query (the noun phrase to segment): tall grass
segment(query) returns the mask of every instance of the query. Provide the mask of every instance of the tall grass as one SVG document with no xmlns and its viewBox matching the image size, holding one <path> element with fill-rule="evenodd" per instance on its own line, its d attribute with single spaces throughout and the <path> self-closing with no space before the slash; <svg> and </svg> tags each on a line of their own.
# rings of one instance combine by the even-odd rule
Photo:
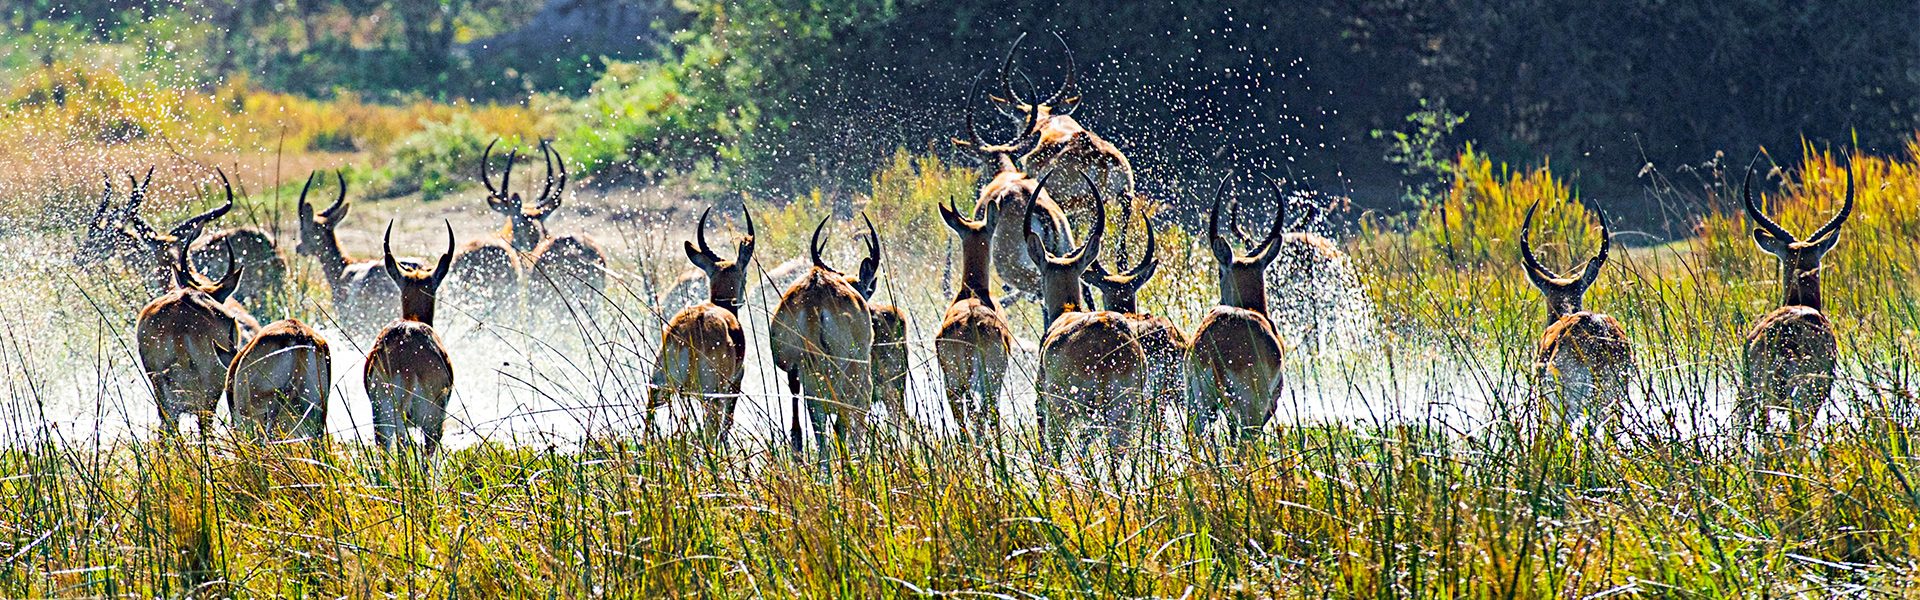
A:
<svg viewBox="0 0 1920 600">
<path fill-rule="evenodd" d="M 49 429 L 32 409 L 42 367 L 14 349 L 0 355 L 15 402 L 4 429 L 19 440 L 0 455 L 0 595 L 137 595 L 898 597 L 940 594 L 1004 597 L 1728 597 L 1911 594 L 1920 589 L 1920 505 L 1909 438 L 1914 282 L 1905 275 L 1916 224 L 1920 145 L 1907 157 L 1838 159 L 1820 152 L 1770 172 L 1764 199 L 1785 226 L 1805 232 L 1833 210 L 1848 163 L 1859 179 L 1860 205 L 1828 262 L 1829 309 L 1841 329 L 1844 384 L 1805 448 L 1757 455 L 1724 427 L 1744 326 L 1778 300 L 1778 283 L 1718 176 L 1700 192 L 1715 209 L 1689 241 L 1618 251 L 1587 306 L 1619 316 L 1635 342 L 1644 376 L 1619 430 L 1596 435 L 1543 434 L 1524 420 L 1535 393 L 1526 377 L 1545 310 L 1518 270 L 1514 236 L 1528 204 L 1543 199 L 1534 242 L 1557 267 L 1585 258 L 1599 239 L 1568 187 L 1548 169 L 1511 170 L 1469 151 L 1446 198 L 1397 228 L 1371 223 L 1346 243 L 1380 312 L 1385 339 L 1363 356 L 1295 356 L 1280 417 L 1267 435 L 1238 449 L 1183 442 L 1050 463 L 1032 451 L 1034 435 L 1022 426 L 973 446 L 931 432 L 900 432 L 826 465 L 786 454 L 778 436 L 738 435 L 725 451 L 616 432 L 566 443 L 485 443 L 452 451 L 428 464 L 373 453 L 346 439 L 325 446 L 236 444 L 217 429 L 209 445 L 144 439 L 88 441 Z M 974 172 L 902 155 L 873 177 L 871 195 L 840 199 L 818 194 L 774 208 L 753 200 L 765 263 L 800 255 L 814 223 L 840 202 L 873 212 L 889 245 L 889 283 L 923 329 L 945 300 L 939 289 L 945 237 L 931 206 L 970 189 Z M 1189 233 L 1171 226 L 1162 236 L 1163 275 L 1145 294 L 1147 307 L 1190 322 L 1212 302 L 1210 257 Z M 832 262 L 851 267 L 858 225 L 839 222 Z M 32 333 L 8 332 L 0 342 L 32 343 Z M 752 396 L 741 409 L 784 398 Z"/>
</svg>

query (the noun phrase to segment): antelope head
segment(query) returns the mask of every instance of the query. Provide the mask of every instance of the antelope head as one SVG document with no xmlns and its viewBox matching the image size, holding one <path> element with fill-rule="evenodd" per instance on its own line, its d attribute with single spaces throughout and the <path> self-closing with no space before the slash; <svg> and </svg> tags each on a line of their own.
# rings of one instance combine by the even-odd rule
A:
<svg viewBox="0 0 1920 600">
<path fill-rule="evenodd" d="M 1609 256 L 1611 245 L 1610 229 L 1604 213 L 1596 213 L 1601 229 L 1600 247 L 1597 254 L 1588 260 L 1577 277 L 1565 276 L 1544 266 L 1533 252 L 1530 240 L 1530 227 L 1539 204 L 1538 200 L 1531 205 L 1526 213 L 1520 235 L 1519 246 L 1523 266 L 1530 281 L 1541 293 L 1547 305 L 1549 324 L 1563 317 L 1583 311 L 1583 295 L 1597 280 L 1601 270 Z"/>
<path fill-rule="evenodd" d="M 860 263 L 856 276 L 848 277 L 844 276 L 846 281 L 863 299 L 870 298 L 877 288 L 877 275 L 880 265 L 880 247 L 877 233 L 870 219 L 862 212 L 862 216 L 868 230 L 867 250 L 868 254 Z M 830 215 L 816 226 L 809 245 L 810 256 L 814 267 L 836 274 L 841 274 L 826 264 L 821 255 L 821 235 L 826 223 L 831 220 Z"/>
<path fill-rule="evenodd" d="M 192 290 L 207 294 L 217 303 L 225 303 L 236 289 L 245 269 L 235 260 L 231 242 L 223 244 L 227 257 L 227 264 L 231 266 L 219 281 L 212 281 L 196 271 L 188 259 L 185 251 L 176 254 L 171 264 L 175 284 L 179 289 Z M 184 241 L 190 244 L 193 238 L 189 238 Z"/>
<path fill-rule="evenodd" d="M 1137 293 L 1151 279 L 1157 268 L 1155 232 L 1150 219 L 1145 222 L 1146 238 L 1146 250 L 1140 261 L 1124 273 L 1110 274 L 1095 256 L 1087 270 L 1081 277 L 1084 282 L 1100 291 L 1104 300 L 1106 310 L 1123 313 L 1138 313 Z"/>
<path fill-rule="evenodd" d="M 1280 249 L 1285 223 L 1286 199 L 1278 181 L 1263 175 L 1276 197 L 1276 214 L 1264 239 L 1245 256 L 1238 255 L 1231 244 L 1222 236 L 1220 228 L 1220 215 L 1227 179 L 1223 178 L 1217 186 L 1209 215 L 1209 247 L 1217 262 L 1221 305 L 1242 308 L 1266 314 L 1264 283 L 1264 271 L 1281 254 Z"/>
<path fill-rule="evenodd" d="M 1082 277 L 1099 253 L 1105 227 L 1106 212 L 1096 187 L 1088 177 L 1089 188 L 1095 189 L 1094 220 L 1085 243 L 1063 256 L 1055 256 L 1047 250 L 1039 235 L 1029 227 L 1024 240 L 1029 257 L 1042 271 L 1042 296 L 1045 300 L 1045 322 L 1049 325 L 1063 313 L 1089 311 L 1081 285 Z M 1037 216 L 1030 202 L 1025 217 L 1029 223 Z M 1049 174 L 1039 180 L 1036 190 L 1044 190 Z"/>
<path fill-rule="evenodd" d="M 984 72 L 975 76 L 964 110 L 966 127 L 969 137 L 964 140 L 956 138 L 952 140 L 955 145 L 975 152 L 983 163 L 995 164 L 1001 172 L 1019 171 L 1014 158 L 1031 150 L 1037 139 L 1034 135 L 1038 128 L 1039 122 L 1033 110 L 1026 113 L 1023 127 L 1017 135 L 1003 142 L 989 143 L 982 137 L 972 110 L 979 98 L 981 84 L 984 78 Z"/>
<path fill-rule="evenodd" d="M 450 222 L 446 223 L 449 243 L 446 251 L 439 259 L 436 267 L 430 271 L 413 267 L 397 260 L 391 251 L 391 233 L 393 224 L 390 220 L 383 239 L 383 258 L 387 274 L 399 285 L 402 319 L 432 325 L 437 291 L 441 282 L 451 270 L 455 241 Z"/>
<path fill-rule="evenodd" d="M 962 257 L 960 297 L 975 297 L 987 302 L 991 302 L 988 280 L 991 257 L 991 239 L 1000 217 L 1000 203 L 984 203 L 985 214 L 976 220 L 961 216 L 950 198 L 949 203 L 938 206 L 939 213 L 945 225 L 959 237 Z M 980 207 L 976 206 L 975 214 L 979 213 Z"/>
<path fill-rule="evenodd" d="M 520 252 L 532 252 L 547 236 L 544 220 L 561 204 L 568 177 L 564 160 L 545 139 L 540 142 L 547 173 L 541 192 L 532 205 L 524 203 L 522 195 L 510 188 L 510 179 L 518 157 L 517 149 L 510 151 L 507 160 L 507 167 L 497 188 L 493 185 L 489 169 L 491 150 L 498 141 L 497 137 L 486 147 L 480 166 L 482 181 L 489 194 L 487 200 L 490 209 L 508 218 L 506 237 L 510 238 L 513 248 Z M 557 161 L 559 165 L 557 178 L 555 167 Z"/>
<path fill-rule="evenodd" d="M 696 233 L 696 241 L 685 242 L 685 251 L 690 261 L 707 275 L 709 282 L 709 301 L 714 305 L 737 312 L 747 278 L 747 268 L 751 261 L 755 245 L 755 232 L 750 213 L 743 209 L 747 233 L 738 243 L 735 260 L 724 260 L 709 247 L 704 234 L 711 210 L 710 206 L 701 215 Z"/>
<path fill-rule="evenodd" d="M 136 214 L 128 216 L 125 232 L 145 250 L 161 274 L 174 262 L 175 255 L 185 255 L 190 244 L 200 236 L 206 224 L 227 214 L 234 206 L 233 190 L 223 171 L 216 170 L 222 182 L 226 200 L 223 205 L 185 219 L 165 233 L 159 232 Z M 144 184 L 141 184 L 136 197 L 130 204 L 137 206 L 144 194 Z"/>
<path fill-rule="evenodd" d="M 1784 306 L 1805 306 L 1819 310 L 1823 308 L 1818 276 L 1822 259 L 1837 243 L 1839 230 L 1848 218 L 1854 206 L 1855 184 L 1851 165 L 1847 169 L 1847 189 L 1842 209 L 1803 242 L 1761 212 L 1751 192 L 1752 165 L 1750 163 L 1743 182 L 1743 198 L 1746 211 L 1758 226 L 1753 232 L 1756 243 L 1761 249 L 1779 259 L 1784 293 Z"/>
<path fill-rule="evenodd" d="M 347 185 L 342 171 L 335 171 L 338 188 L 336 199 L 326 208 L 317 212 L 307 199 L 309 193 L 320 172 L 314 171 L 302 188 L 297 204 L 300 229 L 300 236 L 296 252 L 307 256 L 322 257 L 329 253 L 338 254 L 339 250 L 335 235 L 336 226 L 347 217 L 349 205 L 346 201 Z"/>
<path fill-rule="evenodd" d="M 87 225 L 86 231 L 78 243 L 73 261 L 76 266 L 87 266 L 100 263 L 125 250 L 131 236 L 127 228 L 131 219 L 136 216 L 141 205 L 144 201 L 147 185 L 151 180 L 154 169 L 150 167 L 143 180 L 128 176 L 131 191 L 128 202 L 123 206 L 116 208 L 112 205 L 114 193 L 111 176 L 103 173 L 104 187 L 103 195 Z"/>
<path fill-rule="evenodd" d="M 1017 74 L 1032 88 L 1031 81 L 1026 81 L 1026 76 L 1015 68 L 1015 59 L 1026 36 L 1025 32 L 1017 38 L 1004 59 L 1000 74 L 1004 97 L 991 97 L 992 101 L 999 105 L 1002 113 L 1011 116 L 1023 114 L 1030 119 L 1043 120 L 1054 115 L 1070 115 L 1081 99 L 1076 95 L 1070 96 L 1076 77 L 1076 69 L 1072 49 L 1058 33 L 1052 33 L 1065 52 L 1066 62 L 1066 75 L 1062 83 L 1051 95 L 1037 103 L 1033 103 L 1019 96 L 1012 83 L 1012 77 Z"/>
</svg>

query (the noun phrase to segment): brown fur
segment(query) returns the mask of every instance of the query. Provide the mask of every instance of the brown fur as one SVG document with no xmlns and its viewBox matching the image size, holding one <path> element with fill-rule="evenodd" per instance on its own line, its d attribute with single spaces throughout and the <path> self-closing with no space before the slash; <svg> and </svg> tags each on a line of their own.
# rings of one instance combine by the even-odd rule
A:
<svg viewBox="0 0 1920 600">
<path fill-rule="evenodd" d="M 1583 309 L 1584 294 L 1595 282 L 1610 253 L 1611 237 L 1604 214 L 1600 215 L 1602 246 L 1577 277 L 1568 277 L 1547 268 L 1532 253 L 1530 238 L 1531 223 L 1538 206 L 1537 202 L 1527 210 L 1520 237 L 1520 257 L 1530 280 L 1541 293 L 1547 307 L 1549 325 L 1539 341 L 1535 372 L 1536 379 L 1553 387 L 1553 398 L 1558 404 L 1557 414 L 1548 415 L 1564 422 L 1583 421 L 1591 425 L 1596 422 L 1611 422 L 1624 404 L 1637 371 L 1631 344 L 1623 328 L 1610 316 Z"/>
<path fill-rule="evenodd" d="M 163 430 L 169 433 L 177 433 L 179 415 L 194 414 L 204 435 L 211 426 L 211 419 L 224 389 L 226 371 L 240 345 L 239 328 L 231 309 L 223 305 L 237 287 L 244 269 L 231 270 L 219 283 L 209 283 L 195 273 L 184 256 L 175 255 L 177 288 L 149 302 L 139 313 L 135 331 L 139 359 L 153 389 Z"/>
<path fill-rule="evenodd" d="M 537 322 L 564 322 L 582 318 L 590 320 L 597 316 L 606 284 L 606 255 L 597 242 L 587 235 L 552 236 L 545 222 L 562 204 L 568 177 L 565 160 L 543 140 L 540 145 L 547 169 L 545 183 L 534 204 L 526 205 L 521 194 L 510 189 L 510 180 L 517 158 L 517 150 L 509 154 L 506 171 L 496 189 L 488 171 L 493 142 L 489 144 L 481 162 L 481 176 L 489 192 L 488 207 L 508 218 L 501 233 L 526 264 L 527 303 Z"/>
<path fill-rule="evenodd" d="M 315 258 L 319 262 L 331 291 L 333 312 L 331 316 L 352 339 L 373 334 L 393 313 L 399 302 L 400 292 L 381 260 L 352 260 L 344 254 L 336 234 L 337 227 L 349 214 L 352 204 L 346 200 L 346 184 L 343 173 L 336 173 L 339 190 L 334 202 L 323 210 L 316 211 L 305 199 L 319 173 L 310 176 L 300 195 L 297 207 L 300 221 L 300 242 L 296 248 L 297 253 Z M 407 260 L 408 266 L 419 266 Z"/>
<path fill-rule="evenodd" d="M 1099 252 L 1105 229 L 1104 202 L 1094 203 L 1095 220 L 1082 247 L 1064 257 L 1052 256 L 1036 233 L 1027 236 L 1027 253 L 1042 270 L 1044 307 L 1048 325 L 1040 347 L 1041 364 L 1035 387 L 1041 432 L 1051 452 L 1059 452 L 1077 421 L 1096 416 L 1108 429 L 1110 443 L 1117 451 L 1132 432 L 1146 380 L 1146 357 L 1124 315 L 1112 311 L 1093 311 L 1083 296 L 1082 278 Z"/>
<path fill-rule="evenodd" d="M 994 169 L 993 176 L 980 192 L 975 205 L 1005 215 L 1027 215 L 1018 222 L 1000 218 L 993 228 L 989 246 L 994 269 L 1011 290 L 1038 296 L 1041 283 L 1040 271 L 1024 250 L 1028 230 L 1037 231 L 1049 252 L 1067 253 L 1070 233 L 1066 216 L 1043 189 L 1019 167 L 1015 157 L 1029 149 L 1038 122 L 1030 114 L 1022 131 L 1009 142 L 990 145 L 981 136 L 970 109 L 965 119 L 969 140 L 954 140 L 957 145 L 975 152 L 984 164 Z M 978 101 L 980 81 L 977 77 L 967 103 L 969 109 Z"/>
<path fill-rule="evenodd" d="M 247 434 L 275 439 L 288 435 L 297 438 L 318 439 L 326 435 L 326 422 L 331 386 L 330 348 L 318 332 L 296 320 L 288 319 L 274 322 L 265 327 L 237 355 L 227 375 L 225 388 L 236 427 Z"/>
<path fill-rule="evenodd" d="M 740 241 L 735 260 L 723 260 L 708 247 L 704 234 L 710 208 L 699 220 L 696 242 L 685 243 L 687 256 L 710 280 L 707 301 L 681 310 L 672 317 L 664 331 L 649 394 L 648 412 L 671 404 L 675 398 L 693 398 L 702 403 L 704 416 L 702 433 L 707 440 L 722 441 L 730 428 L 734 411 L 741 389 L 747 347 L 743 327 L 736 316 L 755 245 L 751 215 L 747 215 L 747 235 Z"/>
<path fill-rule="evenodd" d="M 1278 202 L 1273 222 L 1264 240 L 1252 250 L 1251 256 L 1240 257 L 1221 234 L 1219 223 L 1225 180 L 1216 190 L 1209 220 L 1209 245 L 1218 266 L 1220 303 L 1205 316 L 1193 336 L 1186 367 L 1185 379 L 1191 434 L 1201 435 L 1210 425 L 1216 413 L 1224 411 L 1231 432 L 1242 438 L 1259 433 L 1271 418 L 1282 387 L 1283 349 L 1267 315 L 1263 272 L 1279 254 L 1277 250 L 1285 221 L 1285 196 L 1276 182 L 1268 180 Z"/>
<path fill-rule="evenodd" d="M 1138 306 L 1138 291 L 1146 285 L 1157 271 L 1157 239 L 1153 225 L 1149 221 L 1144 228 L 1146 235 L 1146 250 L 1139 262 L 1127 272 L 1110 274 L 1099 259 L 1095 258 L 1082 278 L 1085 283 L 1101 291 L 1105 310 L 1121 313 L 1125 318 L 1136 342 L 1140 344 L 1147 360 L 1147 370 L 1145 394 L 1153 411 L 1149 413 L 1150 424 L 1156 427 L 1161 421 L 1160 408 L 1180 403 L 1184 398 L 1183 368 L 1189 343 L 1186 335 L 1170 319 L 1143 311 Z"/>
<path fill-rule="evenodd" d="M 229 268 L 223 248 L 232 246 L 236 259 L 249 273 L 233 296 L 241 301 L 254 301 L 284 289 L 287 266 L 271 237 L 264 231 L 255 227 L 242 227 L 218 231 L 192 244 L 190 257 L 199 271 L 205 273 L 223 273 Z"/>
<path fill-rule="evenodd" d="M 1734 414 L 1736 426 L 1766 434 L 1772 410 L 1787 410 L 1794 435 L 1805 435 L 1830 396 L 1837 363 L 1837 341 L 1831 323 L 1825 315 L 1820 283 L 1822 258 L 1837 244 L 1839 232 L 1852 211 L 1854 202 L 1854 177 L 1850 165 L 1847 170 L 1847 191 L 1841 210 L 1803 242 L 1764 215 L 1755 202 L 1750 190 L 1752 167 L 1748 169 L 1742 196 L 1748 213 L 1758 226 L 1753 233 L 1757 246 L 1779 260 L 1783 295 L 1782 306 L 1761 318 L 1745 337 L 1743 383 Z"/>
<path fill-rule="evenodd" d="M 999 306 L 994 302 L 988 280 L 991 256 L 991 241 L 1002 213 L 998 203 L 976 207 L 986 212 L 979 222 L 963 218 L 949 204 L 938 207 L 943 221 L 960 239 L 961 256 L 960 287 L 944 315 L 935 340 L 936 358 L 942 372 L 947 402 L 962 436 L 982 428 L 993 430 L 999 427 L 998 400 L 1012 344 L 1011 327 Z"/>
<path fill-rule="evenodd" d="M 392 255 L 390 244 L 392 226 L 390 222 L 383 251 L 385 267 L 400 290 L 400 319 L 381 330 L 366 358 L 363 383 L 373 406 L 376 445 L 389 450 L 413 443 L 408 427 L 421 428 L 426 454 L 437 452 L 442 436 L 446 409 L 454 382 L 454 374 L 446 348 L 432 326 L 435 308 L 435 294 L 445 276 L 450 272 L 454 248 L 452 228 L 447 224 L 448 246 L 433 270 L 427 270 L 402 265 Z"/>
<path fill-rule="evenodd" d="M 796 395 L 795 418 L 789 433 L 796 453 L 800 445 L 800 415 L 804 413 L 812 424 L 817 449 L 824 458 L 832 451 L 827 438 L 828 417 L 837 419 L 832 425 L 835 439 L 850 447 L 863 439 L 867 409 L 873 399 L 872 352 L 874 337 L 872 318 L 863 295 L 854 287 L 857 281 L 827 267 L 819 258 L 819 238 L 824 219 L 810 246 L 814 267 L 785 292 L 771 319 L 769 332 L 774 364 L 787 375 L 788 392 Z M 802 412 L 798 398 L 804 393 L 806 407 Z"/>
</svg>

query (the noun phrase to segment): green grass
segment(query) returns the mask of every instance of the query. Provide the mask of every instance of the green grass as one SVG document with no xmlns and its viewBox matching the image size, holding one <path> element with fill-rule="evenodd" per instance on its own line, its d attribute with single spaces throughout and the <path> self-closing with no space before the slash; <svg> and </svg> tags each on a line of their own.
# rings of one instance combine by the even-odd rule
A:
<svg viewBox="0 0 1920 600">
<path fill-rule="evenodd" d="M 0 339 L 12 404 L 0 428 L 17 441 L 0 451 L 0 596 L 511 596 L 894 597 L 941 593 L 1003 597 L 1727 597 L 1915 594 L 1920 585 L 1920 495 L 1914 481 L 1911 343 L 1920 318 L 1909 260 L 1920 222 L 1920 157 L 1857 158 L 1861 203 L 1829 263 L 1828 297 L 1842 336 L 1843 382 L 1810 444 L 1792 451 L 1754 452 L 1723 427 L 1745 324 L 1777 301 L 1777 276 L 1723 196 L 1690 242 L 1619 252 L 1587 304 L 1622 318 L 1647 373 L 1618 433 L 1602 436 L 1544 434 L 1532 416 L 1538 397 L 1527 378 L 1544 311 L 1516 267 L 1513 233 L 1528 202 L 1568 195 L 1548 170 L 1511 172 L 1468 152 L 1449 196 L 1398 227 L 1370 226 L 1346 243 L 1382 316 L 1383 342 L 1365 355 L 1294 355 L 1279 420 L 1267 436 L 1235 450 L 1177 443 L 1111 458 L 1103 451 L 1057 464 L 1036 457 L 1024 427 L 977 447 L 939 436 L 889 436 L 827 465 L 780 451 L 781 440 L 739 435 L 727 452 L 709 452 L 677 438 L 568 440 L 576 445 L 486 443 L 453 451 L 426 468 L 345 442 L 322 448 L 236 444 L 218 428 L 211 444 L 102 440 L 47 429 L 33 407 L 52 368 L 21 344 L 62 344 L 74 356 L 124 353 L 124 323 L 70 306 L 63 315 L 90 323 L 58 340 L 11 328 Z M 969 187 L 973 172 L 903 154 L 873 177 L 872 194 L 848 199 L 885 217 L 891 295 L 913 314 L 922 339 L 943 302 L 939 279 L 945 238 L 931 205 Z M 1147 293 L 1148 305 L 1190 323 L 1211 299 L 1208 255 L 1194 236 L 1174 228 L 1162 237 L 1164 255 L 1182 257 Z M 1825 217 L 1841 185 L 1832 157 L 1815 153 L 1782 171 L 1790 185 L 1767 197 L 1787 227 L 1803 232 Z M 767 267 L 799 253 L 815 220 L 837 199 L 815 196 L 774 207 L 752 198 Z M 1579 210 L 1550 201 L 1535 236 L 1552 263 L 1566 265 L 1597 241 Z M 857 225 L 838 224 L 832 262 L 852 267 Z M 98 390 L 142 409 L 144 391 Z M 646 320 L 609 335 L 643 339 Z M 1016 310 L 1016 327 L 1032 333 L 1025 307 Z"/>
</svg>

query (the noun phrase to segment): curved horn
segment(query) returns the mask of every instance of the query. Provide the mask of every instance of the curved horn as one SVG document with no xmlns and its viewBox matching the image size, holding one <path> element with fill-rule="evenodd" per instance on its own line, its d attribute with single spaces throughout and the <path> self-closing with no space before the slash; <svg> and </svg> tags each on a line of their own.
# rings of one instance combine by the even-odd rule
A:
<svg viewBox="0 0 1920 600">
<path fill-rule="evenodd" d="M 1093 194 L 1094 220 L 1085 243 L 1071 254 L 1069 260 L 1076 264 L 1084 264 L 1086 260 L 1099 254 L 1101 244 L 1103 240 L 1106 218 L 1105 202 L 1099 187 L 1087 173 L 1082 173 L 1083 179 Z"/>
<path fill-rule="evenodd" d="M 429 289 L 437 289 L 441 282 L 450 272 L 456 248 L 454 232 L 449 220 L 444 220 L 445 225 L 448 236 L 448 247 L 439 260 L 429 282 Z"/>
<path fill-rule="evenodd" d="M 1745 208 L 1748 214 L 1762 230 L 1784 242 L 1790 243 L 1798 240 L 1792 234 L 1762 213 L 1757 205 L 1751 192 L 1751 180 L 1755 165 L 1750 161 L 1743 179 L 1742 194 Z M 1753 160 L 1757 162 L 1758 157 L 1757 153 Z"/>
<path fill-rule="evenodd" d="M 405 275 L 402 271 L 402 267 L 394 256 L 391 250 L 391 236 L 393 221 L 389 220 L 383 239 L 382 249 L 383 253 L 383 263 L 390 278 L 398 284 L 405 285 Z"/>
<path fill-rule="evenodd" d="M 312 207 L 307 198 L 313 184 L 319 172 L 317 170 L 310 173 L 309 177 L 303 185 L 297 200 L 297 208 L 302 217 L 306 218 L 310 217 L 313 211 Z"/>
<path fill-rule="evenodd" d="M 1050 97 L 1043 102 L 1041 106 L 1054 106 L 1066 99 L 1068 93 L 1076 79 L 1076 68 L 1073 51 L 1061 35 L 1057 32 L 1051 32 L 1062 47 L 1065 53 L 1067 70 L 1066 75 L 1062 83 Z M 1038 112 L 1037 106 L 1033 112 Z"/>
<path fill-rule="evenodd" d="M 877 287 L 877 276 L 881 263 L 881 252 L 877 232 L 864 210 L 861 214 L 869 233 L 867 244 L 868 256 L 861 261 L 857 271 L 856 279 L 850 283 L 863 298 L 871 298 Z"/>
<path fill-rule="evenodd" d="M 488 144 L 483 152 L 483 157 L 480 163 L 480 173 L 482 181 L 489 193 L 494 196 L 500 196 L 500 191 L 494 187 L 490 177 L 489 166 L 491 151 L 500 138 L 496 137 Z"/>
<path fill-rule="evenodd" d="M 176 285 L 183 289 L 201 289 L 202 283 L 189 261 L 185 251 L 171 254 L 174 261 L 173 269 Z"/>
<path fill-rule="evenodd" d="M 542 138 L 539 143 L 539 147 L 542 152 L 546 170 L 543 187 L 539 197 L 539 202 L 543 207 L 552 193 L 555 181 L 554 170 L 554 161 L 548 140 Z"/>
<path fill-rule="evenodd" d="M 1157 249 L 1156 234 L 1150 218 L 1145 218 L 1142 223 L 1146 233 L 1146 249 L 1141 259 L 1129 273 L 1129 277 L 1137 279 L 1149 278 L 1152 272 L 1157 266 L 1156 255 Z"/>
<path fill-rule="evenodd" d="M 746 229 L 746 237 L 738 243 L 735 262 L 743 267 L 750 262 L 757 242 L 754 223 L 750 211 L 745 206 L 743 201 L 742 211 Z"/>
<path fill-rule="evenodd" d="M 1836 232 L 1849 217 L 1854 205 L 1855 193 L 1855 179 L 1850 158 L 1846 169 L 1847 189 L 1840 212 L 1833 217 L 1807 238 L 1809 242 L 1821 240 L 1825 236 Z"/>
<path fill-rule="evenodd" d="M 1273 178 L 1262 173 L 1262 176 L 1275 195 L 1276 199 L 1276 211 L 1268 232 L 1259 245 L 1250 251 L 1250 258 L 1256 261 L 1264 261 L 1277 254 L 1277 250 L 1284 236 L 1286 218 L 1287 198 L 1279 182 Z"/>
<path fill-rule="evenodd" d="M 1596 282 L 1603 267 L 1609 258 L 1611 246 L 1611 235 L 1609 223 L 1604 211 L 1594 210 L 1595 215 L 1599 223 L 1601 239 L 1598 253 L 1586 263 L 1585 269 L 1580 279 L 1580 285 L 1582 289 L 1589 287 Z"/>
<path fill-rule="evenodd" d="M 809 251 L 811 260 L 814 267 L 832 271 L 832 269 L 825 264 L 821 257 L 821 235 L 825 225 L 832 216 L 828 216 L 820 221 L 813 232 L 809 245 Z"/>
<path fill-rule="evenodd" d="M 1035 218 L 1035 202 L 1029 201 L 1025 208 L 1022 228 L 1024 240 L 1028 256 L 1037 267 L 1044 268 L 1051 263 L 1051 253 L 1045 248 L 1039 235 L 1032 228 L 1032 224 Z M 1050 172 L 1040 180 L 1040 186 L 1044 186 L 1045 179 L 1051 176 Z M 1036 186 L 1036 190 L 1043 189 Z"/>
<path fill-rule="evenodd" d="M 237 289 L 245 268 L 236 260 L 231 241 L 228 239 L 223 241 L 228 266 L 227 271 L 208 293 L 218 302 L 225 302 Z M 180 255 L 184 257 L 187 253 L 183 248 Z"/>
<path fill-rule="evenodd" d="M 518 147 L 511 149 L 508 157 L 506 169 L 503 173 L 500 185 L 501 194 L 509 197 L 514 196 L 510 183 L 511 176 L 517 163 L 518 153 Z"/>
<path fill-rule="evenodd" d="M 696 229 L 696 243 L 698 251 L 707 258 L 717 262 L 718 258 L 716 254 L 710 247 L 705 237 L 704 233 L 707 227 L 712 206 L 710 204 L 702 213 L 698 221 Z"/>
<path fill-rule="evenodd" d="M 1534 216 L 1539 205 L 1537 199 L 1527 210 L 1520 233 L 1519 247 L 1524 269 L 1530 281 L 1537 287 L 1543 289 L 1554 289 L 1560 287 L 1554 280 L 1559 278 L 1558 274 L 1546 268 L 1533 253 L 1530 242 L 1530 231 Z"/>
<path fill-rule="evenodd" d="M 89 231 L 98 231 L 107 227 L 109 223 L 107 217 L 113 196 L 112 178 L 110 174 L 103 170 L 104 192 L 88 227 Z"/>
<path fill-rule="evenodd" d="M 978 129 L 973 109 L 978 100 L 980 87 L 985 74 L 984 70 L 977 74 L 971 86 L 967 101 L 963 109 L 966 127 L 969 137 L 968 143 L 976 151 L 984 152 L 987 146 Z"/>
<path fill-rule="evenodd" d="M 1216 260 L 1224 265 L 1232 260 L 1233 251 L 1231 245 L 1221 236 L 1219 223 L 1222 204 L 1226 186 L 1233 173 L 1230 170 L 1216 185 L 1208 219 L 1208 237 L 1210 250 L 1214 253 Z"/>
<path fill-rule="evenodd" d="M 180 240 L 184 248 L 190 245 L 200 234 L 206 223 L 224 216 L 233 208 L 234 200 L 232 188 L 223 171 L 216 169 L 225 189 L 226 201 L 223 205 L 186 219 L 172 229 L 169 233 Z"/>
<path fill-rule="evenodd" d="M 122 214 L 130 216 L 137 213 L 145 199 L 147 190 L 156 167 L 150 166 L 142 180 L 136 182 L 129 173 L 129 180 L 131 188 L 129 201 Z"/>
<path fill-rule="evenodd" d="M 348 184 L 344 177 L 344 169 L 336 169 L 336 180 L 338 188 L 335 201 L 321 213 L 331 220 L 337 221 L 343 218 L 347 207 L 346 199 Z"/>
<path fill-rule="evenodd" d="M 1012 85 L 1011 76 L 1015 57 L 1027 34 L 1023 32 L 1017 37 L 1004 58 L 1001 70 L 1001 83 L 1009 101 L 1016 105 L 1024 103 Z"/>
</svg>

